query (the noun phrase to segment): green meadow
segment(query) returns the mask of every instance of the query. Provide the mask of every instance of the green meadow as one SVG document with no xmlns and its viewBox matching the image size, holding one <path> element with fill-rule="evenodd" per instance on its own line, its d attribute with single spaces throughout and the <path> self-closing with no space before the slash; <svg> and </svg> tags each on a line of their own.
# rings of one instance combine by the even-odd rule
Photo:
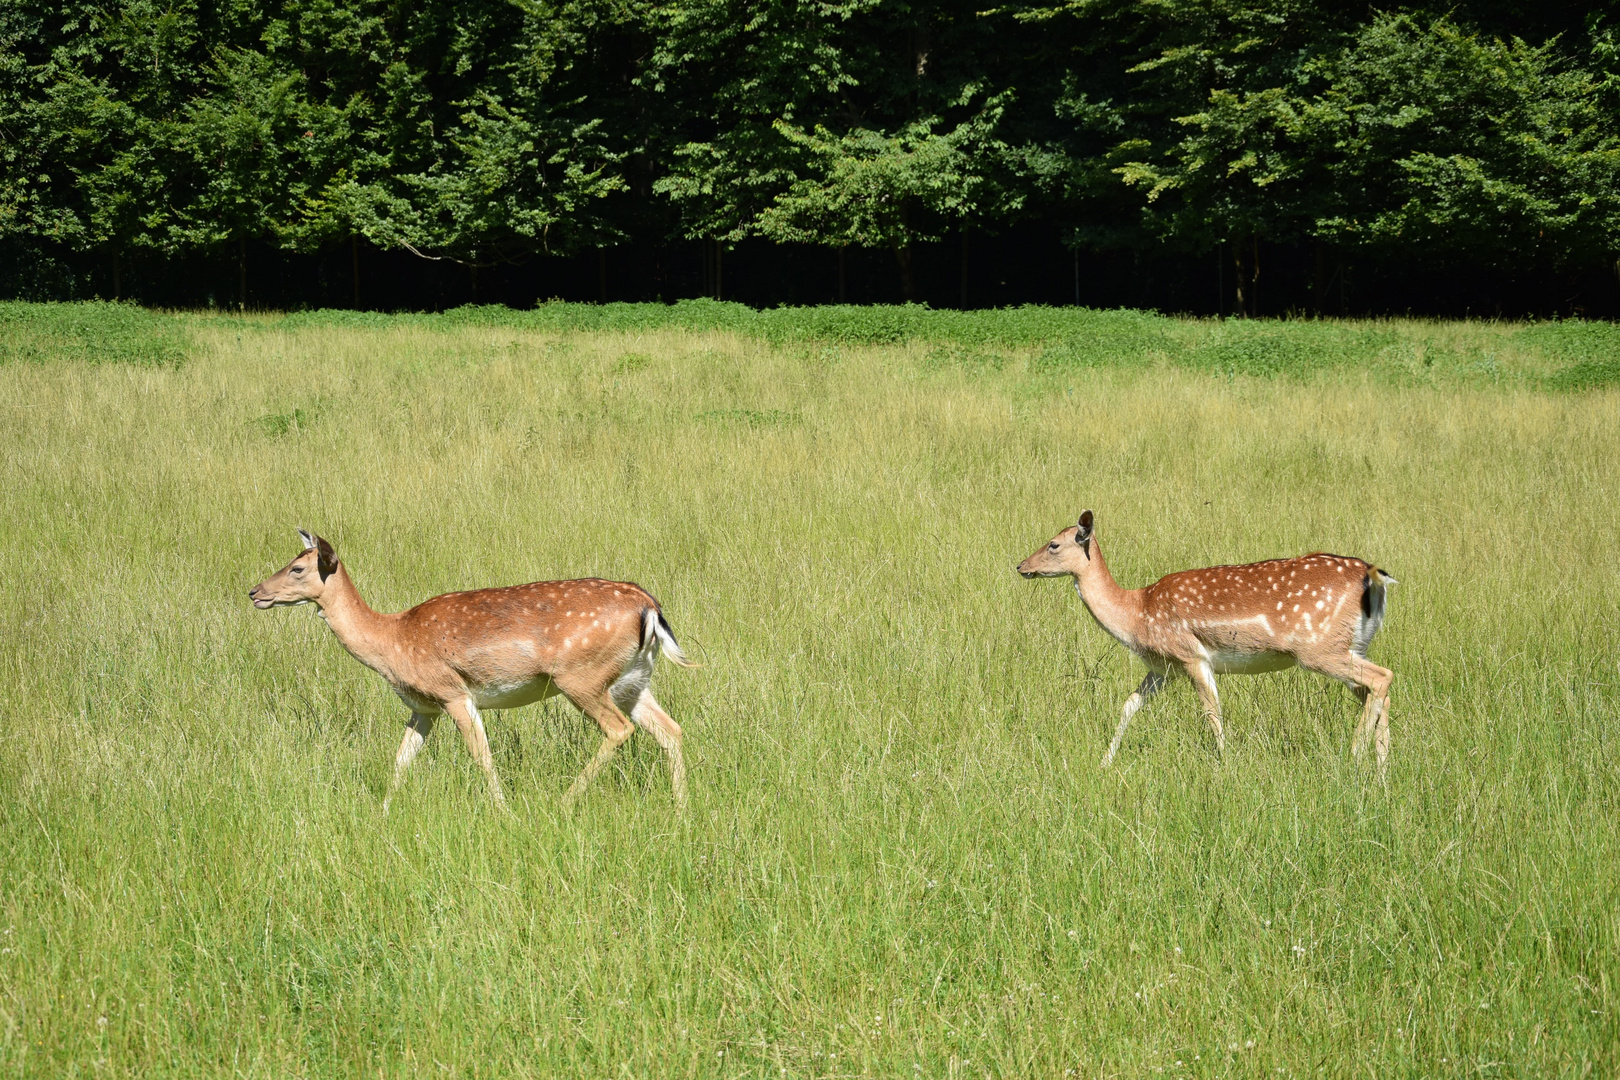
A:
<svg viewBox="0 0 1620 1080">
<path fill-rule="evenodd" d="M 1128 312 L 742 308 L 701 304 L 458 311 L 437 316 L 156 314 L 126 307 L 0 305 L 0 689 L 0 1077 L 604 1077 L 1615 1076 L 1620 1061 L 1620 330 L 1596 323 L 1196 322 Z M 653 687 L 685 731 L 692 804 L 676 816 L 661 751 L 638 733 L 571 813 L 559 801 L 599 738 L 564 699 L 484 717 L 513 813 L 498 813 L 456 732 L 441 723 L 387 816 L 381 805 L 407 712 L 307 608 L 255 612 L 245 591 L 298 552 L 297 525 L 329 537 L 372 606 L 395 611 L 447 590 L 589 575 L 634 580 L 656 595 L 698 671 L 661 663 Z M 1175 682 L 1138 716 L 1112 770 L 1097 765 L 1141 668 L 1091 621 L 1066 582 L 1020 580 L 1012 566 L 1089 507 L 1114 574 L 1128 587 L 1189 567 L 1327 550 L 1371 559 L 1401 580 L 1371 658 L 1395 671 L 1388 780 L 1348 754 L 1358 703 L 1343 687 L 1300 672 L 1222 679 L 1228 753 L 1217 760 L 1190 685 Z"/>
</svg>

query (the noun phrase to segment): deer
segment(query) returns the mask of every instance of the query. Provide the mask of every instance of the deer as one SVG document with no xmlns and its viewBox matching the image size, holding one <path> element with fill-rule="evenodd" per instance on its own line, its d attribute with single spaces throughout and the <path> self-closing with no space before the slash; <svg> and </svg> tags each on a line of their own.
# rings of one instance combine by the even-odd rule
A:
<svg viewBox="0 0 1620 1080">
<path fill-rule="evenodd" d="M 1393 672 L 1368 660 L 1365 653 L 1385 618 L 1387 589 L 1398 581 L 1362 559 L 1317 552 L 1294 558 L 1180 571 L 1140 589 L 1124 590 L 1111 575 L 1094 532 L 1094 513 L 1082 511 L 1076 526 L 1067 527 L 1016 567 L 1024 578 L 1071 576 L 1084 607 L 1103 630 L 1146 663 L 1148 673 L 1124 704 L 1122 717 L 1100 767 L 1111 766 L 1133 717 L 1178 672 L 1194 685 L 1213 735 L 1218 759 L 1225 750 L 1216 674 L 1261 674 L 1297 666 L 1345 683 L 1364 705 L 1352 744 L 1353 756 L 1363 758 L 1369 738 L 1375 742 L 1379 777 L 1384 777 L 1389 749 L 1388 702 Z"/>
<path fill-rule="evenodd" d="M 698 667 L 683 653 L 656 599 L 637 584 L 593 578 L 541 582 L 442 594 L 396 614 L 376 612 L 366 604 L 328 540 L 299 528 L 303 550 L 280 571 L 248 591 L 255 609 L 312 604 L 352 657 L 384 678 L 411 712 L 383 804 L 385 814 L 438 717 L 448 712 L 487 779 L 492 801 L 504 810 L 505 802 L 480 711 L 514 709 L 561 693 L 597 725 L 604 740 L 563 798 L 570 807 L 638 726 L 652 736 L 667 756 L 676 808 L 685 808 L 686 790 L 681 728 L 653 697 L 649 683 L 660 654 L 681 667 Z"/>
</svg>

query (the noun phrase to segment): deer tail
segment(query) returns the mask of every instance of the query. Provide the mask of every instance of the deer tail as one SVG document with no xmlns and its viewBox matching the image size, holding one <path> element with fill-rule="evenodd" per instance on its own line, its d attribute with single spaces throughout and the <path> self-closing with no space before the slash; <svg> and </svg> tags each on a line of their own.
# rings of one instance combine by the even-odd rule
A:
<svg viewBox="0 0 1620 1080">
<path fill-rule="evenodd" d="M 1370 619 L 1381 619 L 1385 609 L 1387 588 L 1400 583 L 1381 568 L 1368 564 L 1364 578 L 1361 605 L 1364 616 Z"/>
<path fill-rule="evenodd" d="M 702 666 L 689 659 L 679 645 L 667 621 L 657 607 L 649 606 L 644 610 L 642 644 L 643 650 L 655 649 L 660 651 L 673 662 L 682 667 L 695 668 Z"/>
</svg>

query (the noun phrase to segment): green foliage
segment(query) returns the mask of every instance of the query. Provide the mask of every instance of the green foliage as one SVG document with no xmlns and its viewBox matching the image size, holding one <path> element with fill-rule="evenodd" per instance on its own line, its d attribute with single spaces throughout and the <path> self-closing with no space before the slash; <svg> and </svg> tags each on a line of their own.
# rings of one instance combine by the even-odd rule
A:
<svg viewBox="0 0 1620 1080">
<path fill-rule="evenodd" d="M 295 408 L 285 413 L 269 414 L 255 418 L 253 422 L 265 435 L 275 438 L 291 434 L 302 434 L 314 420 L 318 410 Z"/>
<path fill-rule="evenodd" d="M 1620 384 L 1620 328 L 1613 324 L 1566 321 L 1536 324 L 1519 335 L 1524 344 L 1568 365 L 1550 375 L 1545 382 L 1552 389 L 1578 391 Z"/>
<path fill-rule="evenodd" d="M 219 253 L 247 240 L 312 252 L 359 235 L 387 248 L 476 265 L 682 235 L 731 242 L 747 237 L 894 250 L 906 296 L 916 295 L 910 245 L 954 231 L 994 231 L 1032 215 L 1059 223 L 1077 246 L 1237 247 L 1240 280 L 1253 278 L 1242 245 L 1256 237 L 1499 267 L 1591 265 L 1620 252 L 1620 64 L 1613 2 L 1573 16 L 1510 5 L 1368 10 L 1314 0 L 1102 0 L 985 8 L 962 1 L 837 0 L 810 8 L 777 0 L 475 0 L 391 8 L 371 0 L 274 0 L 266 5 L 16 0 L 0 8 L 0 240 L 89 252 Z"/>
<path fill-rule="evenodd" d="M 1171 320 L 1139 312 L 1120 311 L 1116 312 L 1089 312 L 1066 327 L 1061 339 L 1041 352 L 1034 361 L 1035 369 L 1045 371 L 1059 371 L 1078 368 L 1138 366 L 1182 353 L 1181 343 L 1172 332 L 1176 324 Z"/>
<path fill-rule="evenodd" d="M 811 176 L 796 182 L 759 216 L 759 230 L 781 241 L 900 249 L 918 240 L 937 238 L 937 229 L 977 217 L 1001 219 L 1016 211 L 1019 199 L 989 178 L 1009 158 L 1009 148 L 994 135 L 1003 111 L 1003 100 L 994 98 L 969 119 L 946 132 L 935 132 L 938 118 L 930 117 L 909 124 L 893 136 L 859 128 L 837 137 L 823 127 L 809 134 L 782 123 L 777 129 L 791 143 L 805 150 Z M 926 213 L 928 224 L 915 220 Z"/>
<path fill-rule="evenodd" d="M 1612 251 L 1619 242 L 1620 134 L 1612 125 L 1612 101 L 1589 72 L 1572 67 L 1552 46 L 1481 40 L 1442 20 L 1423 26 L 1407 18 L 1384 17 L 1370 24 L 1347 53 L 1327 66 L 1331 84 L 1305 121 L 1322 129 L 1309 135 L 1335 180 L 1334 201 L 1316 224 L 1318 234 L 1335 241 L 1446 252 L 1478 260 L 1588 258 Z"/>
<path fill-rule="evenodd" d="M 1141 188 L 1161 233 L 1203 244 L 1259 236 L 1288 240 L 1312 238 L 1338 245 L 1396 249 L 1430 258 L 1551 261 L 1595 258 L 1620 246 L 1620 134 L 1612 124 L 1613 93 L 1590 72 L 1576 67 L 1551 44 L 1482 39 L 1447 21 L 1381 14 L 1338 46 L 1305 50 L 1290 71 L 1275 73 L 1276 83 L 1211 89 L 1206 107 L 1176 120 L 1191 132 L 1154 158 L 1129 161 L 1117 170 L 1126 182 Z"/>
<path fill-rule="evenodd" d="M 736 303 L 694 298 L 671 304 L 642 303 L 578 304 L 551 302 L 524 312 L 498 306 L 468 306 L 437 314 L 384 314 L 340 311 L 305 312 L 249 321 L 247 327 L 297 329 L 315 326 L 367 328 L 408 325 L 432 327 L 493 327 L 568 332 L 657 330 L 720 331 L 742 334 L 776 343 L 811 341 L 857 344 L 895 344 L 913 341 L 948 341 L 968 345 L 1027 345 L 1089 332 L 1098 323 L 1124 322 L 1169 325 L 1173 320 L 1136 312 L 1095 312 L 1083 309 L 1028 306 L 1012 309 L 971 311 L 937 310 L 920 305 L 832 305 L 755 309 Z"/>
<path fill-rule="evenodd" d="M 1620 359 L 1584 361 L 1558 372 L 1547 378 L 1546 383 L 1549 387 L 1560 390 L 1581 391 L 1620 385 Z"/>
<path fill-rule="evenodd" d="M 1608 323 L 1571 321 L 1531 325 L 1317 320 L 1188 320 L 1138 311 L 1030 306 L 997 310 L 936 310 L 920 305 L 826 306 L 756 310 L 740 304 L 701 299 L 671 304 L 544 304 L 528 312 L 493 306 L 459 308 L 440 314 L 388 314 L 318 311 L 240 321 L 242 331 L 284 333 L 326 328 L 364 331 L 406 326 L 438 331 L 462 328 L 574 335 L 603 332 L 637 334 L 667 330 L 742 336 L 774 344 L 925 345 L 923 368 L 1001 371 L 1010 364 L 1042 377 L 1090 369 L 1134 369 L 1162 364 L 1227 377 L 1240 375 L 1302 379 L 1333 372 L 1360 371 L 1393 382 L 1490 381 L 1580 389 L 1603 384 L 1620 351 L 1620 329 Z M 620 355 L 612 366 L 621 375 L 645 369 L 651 360 L 637 349 Z"/>
<path fill-rule="evenodd" d="M 131 305 L 100 302 L 78 303 L 42 303 L 0 302 L 0 365 L 14 362 L 51 363 L 66 361 L 96 364 L 116 363 L 143 366 L 178 366 L 188 357 L 190 339 L 181 321 Z"/>
<path fill-rule="evenodd" d="M 1022 193 L 992 178 L 1012 161 L 1011 149 L 995 135 L 1006 98 L 997 96 L 967 120 L 946 132 L 934 132 L 939 119 L 931 116 L 907 124 L 893 136 L 861 128 L 836 136 L 822 126 L 810 134 L 778 121 L 778 131 L 808 157 L 807 176 L 797 180 L 757 217 L 758 232 L 779 241 L 892 249 L 899 260 L 903 295 L 910 301 L 916 294 L 910 247 L 916 241 L 937 238 L 940 228 L 961 227 L 968 221 L 1006 220 L 1022 205 Z"/>
<path fill-rule="evenodd" d="M 812 18 L 794 3 L 710 1 L 663 5 L 654 16 L 655 49 L 641 81 L 678 126 L 653 190 L 668 199 L 678 211 L 682 235 L 735 241 L 753 233 L 755 219 L 797 176 L 805 157 L 780 127 L 806 114 L 818 118 L 861 82 L 849 69 L 856 57 L 842 38 L 851 22 L 876 6 L 868 0 L 819 4 Z M 688 113 L 682 104 L 695 99 L 706 102 L 701 119 Z"/>
<path fill-rule="evenodd" d="M 639 335 L 652 332 L 719 333 L 780 345 L 919 346 L 923 370 L 1022 371 L 1046 378 L 1091 369 L 1134 369 L 1162 364 L 1222 376 L 1307 378 L 1333 371 L 1362 371 L 1396 383 L 1486 379 L 1577 391 L 1611 384 L 1620 352 L 1620 329 L 1608 323 L 1565 321 L 1525 326 L 1404 322 L 1185 320 L 1136 311 L 1038 307 L 971 311 L 937 310 L 917 305 L 828 306 L 756 310 L 740 304 L 695 299 L 674 304 L 545 304 L 526 312 L 495 306 L 458 308 L 441 314 L 387 314 L 333 310 L 230 319 L 236 335 L 284 335 L 318 331 L 368 333 L 410 328 L 436 333 L 469 330 L 554 336 L 608 333 Z M 124 303 L 0 303 L 0 362 L 72 359 L 77 362 L 175 366 L 192 354 L 195 336 L 218 323 L 218 317 L 163 315 Z M 301 430 L 315 421 L 326 406 L 318 402 L 256 416 L 251 423 L 270 436 Z M 651 373 L 658 367 L 654 355 L 639 347 L 621 350 L 607 366 L 618 376 Z"/>
<path fill-rule="evenodd" d="M 1187 366 L 1220 374 L 1274 375 L 1300 375 L 1348 368 L 1369 367 L 1381 353 L 1400 339 L 1393 330 L 1375 327 L 1346 327 L 1330 323 L 1283 323 L 1235 320 L 1222 323 L 1210 334 L 1193 344 L 1179 359 Z"/>
<path fill-rule="evenodd" d="M 1565 320 L 1536 323 L 1523 330 L 1518 336 L 1525 345 L 1539 349 L 1554 357 L 1583 362 L 1620 359 L 1620 327 L 1612 323 Z"/>
</svg>

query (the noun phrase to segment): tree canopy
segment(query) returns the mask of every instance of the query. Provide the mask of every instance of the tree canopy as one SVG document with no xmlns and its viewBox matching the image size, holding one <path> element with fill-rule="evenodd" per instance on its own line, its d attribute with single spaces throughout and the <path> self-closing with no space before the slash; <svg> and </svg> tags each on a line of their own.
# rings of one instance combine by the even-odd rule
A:
<svg viewBox="0 0 1620 1080">
<path fill-rule="evenodd" d="M 260 0 L 3 0 L 0 24 L 0 242 L 96 254 L 226 252 L 245 242 L 308 253 L 361 239 L 378 247 L 476 266 L 644 240 L 769 241 L 888 250 L 909 297 L 912 245 L 962 232 L 995 233 L 1032 218 L 1050 222 L 1076 250 L 1229 251 L 1241 290 L 1261 241 L 1390 253 L 1428 264 L 1571 266 L 1613 263 L 1620 248 L 1620 3 L 1535 4 L 1504 0 L 1375 8 L 1313 0 L 1016 0 L 998 8 L 951 0 Z"/>
</svg>

